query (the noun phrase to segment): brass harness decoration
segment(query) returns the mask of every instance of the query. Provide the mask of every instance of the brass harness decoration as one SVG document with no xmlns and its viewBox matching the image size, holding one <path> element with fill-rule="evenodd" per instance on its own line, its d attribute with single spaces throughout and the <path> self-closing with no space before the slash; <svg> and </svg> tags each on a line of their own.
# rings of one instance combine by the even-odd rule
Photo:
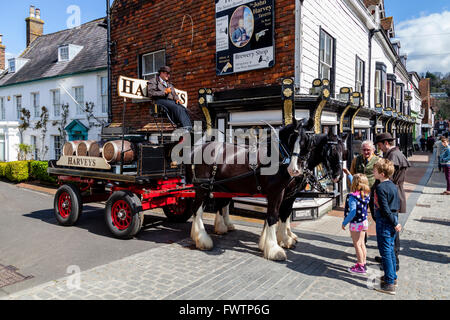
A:
<svg viewBox="0 0 450 320">
<path fill-rule="evenodd" d="M 294 82 L 291 78 L 287 78 L 282 81 L 282 90 L 283 112 L 283 124 L 286 126 L 292 124 L 295 116 L 294 101 L 295 96 L 294 95 Z"/>
<path fill-rule="evenodd" d="M 207 134 L 210 135 L 212 134 L 212 118 L 206 103 L 207 102 L 206 97 L 207 94 L 212 94 L 212 93 L 211 89 L 200 89 L 199 92 L 199 105 L 201 109 L 205 116 L 207 128 Z"/>
</svg>

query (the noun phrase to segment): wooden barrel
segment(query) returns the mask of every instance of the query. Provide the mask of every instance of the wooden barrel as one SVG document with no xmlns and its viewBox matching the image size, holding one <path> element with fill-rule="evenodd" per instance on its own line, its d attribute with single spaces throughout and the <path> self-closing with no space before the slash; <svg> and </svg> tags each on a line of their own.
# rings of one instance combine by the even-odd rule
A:
<svg viewBox="0 0 450 320">
<path fill-rule="evenodd" d="M 102 155 L 103 157 L 108 163 L 113 164 L 119 162 L 121 158 L 122 144 L 122 140 L 118 140 L 116 141 L 111 141 L 104 144 Z M 130 164 L 135 158 L 134 145 L 130 142 L 125 140 L 123 146 L 124 144 L 124 152 L 125 150 L 123 161 L 124 159 L 124 164 Z"/>
<path fill-rule="evenodd" d="M 102 153 L 103 147 L 105 143 L 103 142 L 93 142 L 88 149 L 88 155 L 91 157 L 102 157 Z"/>
<path fill-rule="evenodd" d="M 90 147 L 93 143 L 95 143 L 97 142 L 92 140 L 89 140 L 85 141 L 81 141 L 78 145 L 76 151 L 76 155 L 79 156 L 90 156 L 88 153 L 88 151 Z"/>
<path fill-rule="evenodd" d="M 72 156 L 76 154 L 77 149 L 78 145 L 83 141 L 72 141 L 65 143 L 63 147 L 63 155 L 68 156 Z"/>
</svg>

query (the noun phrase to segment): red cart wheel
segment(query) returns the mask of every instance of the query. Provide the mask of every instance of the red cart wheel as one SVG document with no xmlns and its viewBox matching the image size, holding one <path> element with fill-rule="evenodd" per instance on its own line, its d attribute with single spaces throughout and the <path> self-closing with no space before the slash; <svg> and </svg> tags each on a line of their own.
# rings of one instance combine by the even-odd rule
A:
<svg viewBox="0 0 450 320">
<path fill-rule="evenodd" d="M 120 191 L 114 193 L 106 203 L 105 214 L 105 219 L 108 227 L 115 237 L 121 239 L 132 239 L 140 230 L 143 223 L 143 215 L 141 202 L 137 196 L 130 192 Z"/>
<path fill-rule="evenodd" d="M 184 223 L 186 222 L 192 217 L 193 213 L 191 209 L 192 207 L 193 199 L 188 199 L 184 198 L 186 199 L 179 199 L 177 203 L 177 204 L 166 206 L 163 209 L 164 212 L 166 216 L 170 222 L 179 223 Z"/>
<path fill-rule="evenodd" d="M 81 196 L 79 191 L 77 187 L 73 185 L 64 185 L 60 187 L 55 195 L 54 202 L 54 214 L 56 219 L 60 225 L 67 226 L 72 226 L 76 224 L 81 214 L 82 210 L 82 205 Z"/>
</svg>

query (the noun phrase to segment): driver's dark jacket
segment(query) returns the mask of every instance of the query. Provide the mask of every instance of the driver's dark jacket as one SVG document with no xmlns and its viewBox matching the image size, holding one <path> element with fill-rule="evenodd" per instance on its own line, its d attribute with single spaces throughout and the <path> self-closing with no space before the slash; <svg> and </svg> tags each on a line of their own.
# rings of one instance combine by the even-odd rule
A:
<svg viewBox="0 0 450 320">
<path fill-rule="evenodd" d="M 151 79 L 148 83 L 148 95 L 154 102 L 159 99 L 165 99 L 172 100 L 176 102 L 177 100 L 181 100 L 176 93 L 175 90 L 174 86 L 169 82 L 167 82 L 167 86 L 164 85 L 159 76 L 154 77 L 156 78 Z M 166 95 L 165 91 L 167 88 L 171 88 L 171 93 L 167 94 Z"/>
</svg>

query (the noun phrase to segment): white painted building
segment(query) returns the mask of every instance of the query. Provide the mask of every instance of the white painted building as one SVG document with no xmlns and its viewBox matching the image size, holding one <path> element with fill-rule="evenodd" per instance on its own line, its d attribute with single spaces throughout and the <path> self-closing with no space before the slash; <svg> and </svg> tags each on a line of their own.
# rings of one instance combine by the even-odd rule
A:
<svg viewBox="0 0 450 320">
<path fill-rule="evenodd" d="M 100 140 L 101 125 L 107 123 L 108 117 L 106 30 L 100 24 L 104 19 L 100 19 L 82 25 L 77 29 L 70 29 L 46 35 L 41 35 L 31 42 L 19 58 L 7 60 L 7 71 L 0 75 L 0 161 L 13 161 L 18 159 L 18 148 L 21 143 L 32 146 L 31 158 L 42 160 L 58 159 L 65 140 Z M 29 128 L 22 132 L 19 128 L 23 115 L 20 111 L 24 108 L 30 111 Z M 39 122 L 44 123 L 41 118 L 44 106 L 49 111 L 45 129 L 35 127 Z M 30 17 L 25 21 L 32 24 L 36 19 L 32 8 Z M 87 103 L 93 103 L 93 109 L 91 113 L 84 111 Z M 64 105 L 68 105 L 68 116 L 64 117 Z"/>
</svg>

